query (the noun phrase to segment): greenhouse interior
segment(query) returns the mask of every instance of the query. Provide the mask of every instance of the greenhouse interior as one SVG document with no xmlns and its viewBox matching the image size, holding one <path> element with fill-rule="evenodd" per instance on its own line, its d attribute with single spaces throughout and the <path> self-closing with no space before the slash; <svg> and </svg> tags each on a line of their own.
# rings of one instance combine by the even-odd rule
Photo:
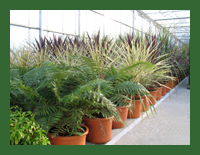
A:
<svg viewBox="0 0 200 155">
<path fill-rule="evenodd" d="M 190 10 L 10 10 L 10 145 L 190 145 Z"/>
</svg>

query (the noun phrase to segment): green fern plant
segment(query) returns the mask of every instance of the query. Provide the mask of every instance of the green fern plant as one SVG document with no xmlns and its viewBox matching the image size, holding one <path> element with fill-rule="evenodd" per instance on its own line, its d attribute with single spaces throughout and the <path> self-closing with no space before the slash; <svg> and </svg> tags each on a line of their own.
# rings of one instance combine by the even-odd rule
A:
<svg viewBox="0 0 200 155">
<path fill-rule="evenodd" d="M 65 63 L 61 64 L 54 64 L 50 62 L 46 62 L 40 67 L 32 70 L 23 75 L 23 81 L 17 84 L 13 90 L 20 92 L 23 97 L 24 102 L 22 104 L 27 107 L 34 104 L 35 108 L 33 112 L 35 114 L 35 118 L 39 123 L 45 127 L 46 131 L 49 131 L 55 136 L 59 135 L 64 136 L 81 135 L 82 133 L 81 122 L 84 117 L 90 117 L 94 118 L 97 114 L 101 115 L 105 117 L 115 116 L 115 119 L 120 119 L 117 112 L 114 104 L 108 99 L 105 97 L 112 92 L 112 88 L 110 83 L 102 79 L 98 79 L 98 73 L 99 75 L 98 67 L 91 62 L 86 64 L 87 61 L 93 61 L 88 58 L 78 56 L 76 57 L 71 57 L 73 63 L 66 65 Z"/>
</svg>

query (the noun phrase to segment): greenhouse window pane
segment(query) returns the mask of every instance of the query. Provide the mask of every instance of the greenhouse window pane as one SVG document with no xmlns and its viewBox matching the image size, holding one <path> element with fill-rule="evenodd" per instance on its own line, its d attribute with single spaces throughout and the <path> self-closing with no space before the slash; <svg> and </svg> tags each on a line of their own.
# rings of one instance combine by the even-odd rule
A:
<svg viewBox="0 0 200 155">
<path fill-rule="evenodd" d="M 122 25 L 122 33 L 120 34 L 124 35 L 129 32 L 130 29 L 128 29 L 130 28 L 124 25 Z"/>
<path fill-rule="evenodd" d="M 24 25 L 28 26 L 28 15 L 29 11 L 28 13 L 29 10 L 10 10 L 10 22 L 12 23 Z"/>
<path fill-rule="evenodd" d="M 116 22 L 111 20 L 110 23 L 110 31 L 111 37 L 118 37 L 118 36 L 120 33 L 120 23 Z"/>
<path fill-rule="evenodd" d="M 121 10 L 121 15 L 122 17 L 121 22 L 127 25 L 131 26 L 132 25 L 131 22 L 132 20 L 130 14 L 130 10 Z"/>
<path fill-rule="evenodd" d="M 57 32 L 62 32 L 62 23 L 63 25 L 62 20 L 62 10 L 48 10 L 48 29 L 50 30 L 59 31 Z"/>
<path fill-rule="evenodd" d="M 148 32 L 149 30 L 149 22 L 147 20 L 143 19 L 143 30 L 144 32 Z"/>
<path fill-rule="evenodd" d="M 43 29 L 48 29 L 48 10 L 42 10 L 42 23 Z M 39 19 L 38 20 L 39 22 Z"/>
<path fill-rule="evenodd" d="M 77 22 L 78 24 L 77 20 L 78 21 L 76 14 L 77 16 L 76 10 L 64 10 L 64 31 L 65 33 L 74 34 L 74 36 L 77 32 L 76 33 L 77 27 Z"/>
<path fill-rule="evenodd" d="M 128 10 L 127 13 L 127 25 L 128 25 L 132 27 L 133 25 L 133 15 L 132 11 Z"/>
<path fill-rule="evenodd" d="M 121 20 L 121 10 L 105 10 L 105 15 L 108 19 L 109 18 L 119 21 Z"/>
<path fill-rule="evenodd" d="M 14 45 L 16 48 L 17 48 L 21 46 L 26 45 L 28 40 L 28 28 L 24 28 L 15 26 L 10 26 L 10 46 L 12 49 Z"/>
<path fill-rule="evenodd" d="M 137 16 L 135 22 L 135 27 L 136 29 L 141 30 L 142 22 L 142 18 L 139 16 Z"/>
<path fill-rule="evenodd" d="M 87 11 L 85 10 L 81 10 L 80 13 L 80 35 L 82 35 L 86 32 L 87 28 Z"/>
<path fill-rule="evenodd" d="M 95 33 L 95 13 L 91 11 L 87 11 L 87 31 L 89 35 L 91 35 Z"/>
<path fill-rule="evenodd" d="M 36 30 L 32 29 L 31 28 L 30 33 L 31 39 L 30 37 L 31 42 L 35 42 L 35 39 L 39 41 L 39 30 Z M 45 34 L 43 31 L 43 36 Z"/>
<path fill-rule="evenodd" d="M 97 28 L 95 28 L 97 32 L 98 31 L 100 30 L 100 35 L 102 38 L 103 34 L 103 28 L 104 16 L 103 16 L 96 14 L 95 19 L 96 23 L 95 21 L 96 25 L 95 27 Z"/>
<path fill-rule="evenodd" d="M 105 16 L 105 21 L 104 19 L 105 25 L 105 35 L 110 35 L 111 33 L 112 24 L 110 19 L 106 17 Z"/>
<path fill-rule="evenodd" d="M 101 14 L 104 14 L 106 12 L 103 10 L 92 10 Z"/>
<path fill-rule="evenodd" d="M 30 26 L 37 27 L 39 27 L 39 10 L 29 10 L 29 16 Z M 42 12 L 43 14 L 43 11 Z"/>
</svg>

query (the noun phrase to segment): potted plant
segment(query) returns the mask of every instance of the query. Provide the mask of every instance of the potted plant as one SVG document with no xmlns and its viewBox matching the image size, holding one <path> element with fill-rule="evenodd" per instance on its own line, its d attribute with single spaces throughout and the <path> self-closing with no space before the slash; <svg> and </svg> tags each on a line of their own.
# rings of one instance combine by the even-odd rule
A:
<svg viewBox="0 0 200 155">
<path fill-rule="evenodd" d="M 144 63 L 140 62 L 127 67 L 125 67 L 118 70 L 120 71 L 117 71 L 115 67 L 111 65 L 111 68 L 107 70 L 106 71 L 105 76 L 108 81 L 112 82 L 113 90 L 113 94 L 109 97 L 112 102 L 116 105 L 118 110 L 120 114 L 121 119 L 125 122 L 126 122 L 128 111 L 131 112 L 134 110 L 134 115 L 136 111 L 135 106 L 135 104 L 134 95 L 142 93 L 147 92 L 145 88 L 140 84 L 138 83 L 134 83 L 133 81 L 129 81 L 133 78 L 133 76 L 130 71 L 131 69 L 135 68 L 139 65 L 140 65 Z M 124 127 L 124 123 L 117 121 L 113 121 L 113 128 L 120 128 Z M 141 109 L 140 111 L 136 113 L 139 113 L 140 115 Z M 145 65 L 147 64 L 145 63 L 143 64 Z M 143 102 L 140 103 L 143 104 Z"/>
<path fill-rule="evenodd" d="M 49 141 L 47 136 L 46 135 L 46 131 L 35 121 L 34 116 L 31 111 L 23 112 L 22 109 L 17 106 L 14 106 L 10 108 L 10 145 L 50 145 L 50 141 Z"/>
<path fill-rule="evenodd" d="M 88 131 L 87 126 L 81 125 L 84 117 L 92 118 L 96 117 L 96 114 L 102 115 L 105 118 L 115 116 L 115 119 L 118 119 L 118 112 L 117 112 L 114 104 L 110 100 L 106 98 L 104 94 L 111 88 L 108 83 L 110 83 L 102 79 L 97 79 L 98 75 L 97 72 L 98 68 L 95 68 L 95 65 L 89 58 L 76 56 L 72 57 L 70 63 L 55 64 L 48 62 L 44 63 L 41 67 L 34 69 L 28 72 L 24 75 L 24 84 L 20 83 L 18 87 L 26 96 L 30 96 L 28 104 L 25 105 L 31 104 L 35 101 L 35 110 L 33 111 L 36 116 L 36 120 L 41 124 L 43 124 L 48 133 L 52 145 L 79 145 L 81 143 L 67 143 L 67 136 L 70 142 L 72 137 L 77 137 L 81 138 L 81 136 L 85 137 Z M 59 143 L 55 144 L 55 139 L 59 140 Z M 86 141 L 83 141 L 82 145 L 84 145 Z M 61 144 L 60 141 L 66 142 Z M 62 137 L 65 140 L 60 140 Z"/>
<path fill-rule="evenodd" d="M 84 109 L 89 102 L 86 102 L 83 97 L 86 90 L 82 90 L 87 87 L 81 87 L 82 89 L 79 89 L 79 86 L 84 84 L 88 79 L 85 77 L 89 77 L 87 74 L 93 75 L 92 71 L 90 71 L 91 68 L 84 67 L 81 69 L 77 67 L 69 65 L 64 64 L 60 65 L 54 64 L 50 62 L 46 62 L 40 67 L 32 70 L 23 75 L 23 79 L 24 80 L 14 86 L 16 91 L 20 91 L 24 97 L 24 105 L 28 109 L 33 103 L 35 107 L 33 113 L 35 114 L 35 118 L 38 123 L 42 124 L 47 132 L 49 132 L 49 138 L 54 140 L 52 143 L 53 145 L 56 138 L 64 137 L 65 139 L 63 145 L 68 145 L 66 141 L 66 137 L 72 137 L 85 138 L 88 132 L 88 128 L 81 124 L 84 116 L 85 116 Z M 81 143 L 72 143 L 70 145 L 77 145 Z M 89 71 L 84 74 L 85 68 Z M 79 82 L 85 78 L 87 79 L 83 82 Z M 83 140 L 82 145 L 85 145 L 85 140 Z"/>
<path fill-rule="evenodd" d="M 111 138 L 112 126 L 112 120 L 117 120 L 121 122 L 122 122 L 121 118 L 120 117 L 115 104 L 105 96 L 111 96 L 108 94 L 112 93 L 113 88 L 112 87 L 111 83 L 102 79 L 96 79 L 95 81 L 91 81 L 92 85 L 94 86 L 92 92 L 95 94 L 91 94 L 97 97 L 92 100 L 91 99 L 91 104 L 87 106 L 86 110 L 87 110 L 85 119 L 83 121 L 85 125 L 89 128 L 89 133 L 86 138 L 89 142 L 93 143 L 100 144 L 108 142 Z"/>
</svg>

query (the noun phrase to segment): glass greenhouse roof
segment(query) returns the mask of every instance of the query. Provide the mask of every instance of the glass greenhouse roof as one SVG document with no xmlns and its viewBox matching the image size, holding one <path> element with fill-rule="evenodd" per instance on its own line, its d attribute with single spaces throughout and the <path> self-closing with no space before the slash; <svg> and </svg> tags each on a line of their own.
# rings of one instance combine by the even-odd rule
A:
<svg viewBox="0 0 200 155">
<path fill-rule="evenodd" d="M 144 14 L 145 14 L 149 17 L 155 22 L 164 27 L 169 28 L 170 32 L 174 34 L 179 40 L 185 43 L 188 43 L 190 38 L 190 10 L 136 10 L 138 11 L 140 15 L 145 16 Z"/>
</svg>

